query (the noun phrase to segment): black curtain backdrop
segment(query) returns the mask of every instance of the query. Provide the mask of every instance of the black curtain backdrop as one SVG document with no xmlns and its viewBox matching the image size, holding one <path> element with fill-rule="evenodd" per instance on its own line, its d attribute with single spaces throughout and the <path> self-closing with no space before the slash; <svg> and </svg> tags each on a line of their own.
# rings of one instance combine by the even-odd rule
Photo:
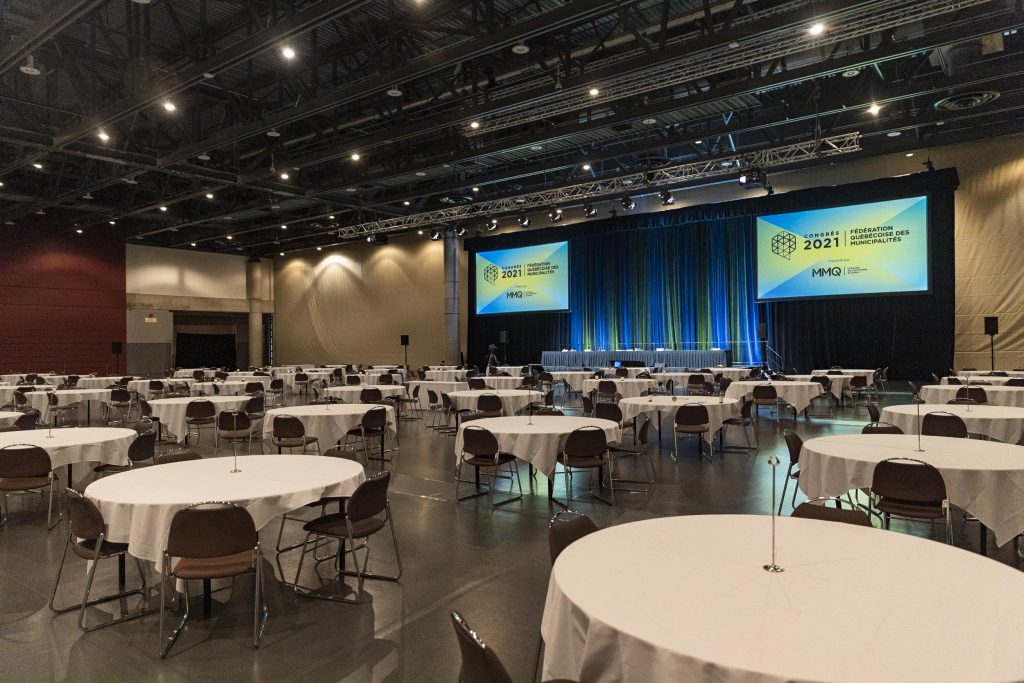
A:
<svg viewBox="0 0 1024 683">
<path fill-rule="evenodd" d="M 585 222 L 576 225 L 466 239 L 469 260 L 468 363 L 483 364 L 488 343 L 498 343 L 500 331 L 508 331 L 506 360 L 511 363 L 539 362 L 543 351 L 564 348 L 581 339 L 581 330 L 588 331 L 587 340 L 606 328 L 618 330 L 608 339 L 629 339 L 631 344 L 651 343 L 667 338 L 695 341 L 725 338 L 755 341 L 758 320 L 769 323 L 769 344 L 781 354 L 786 371 L 805 371 L 837 364 L 852 368 L 890 367 L 890 378 L 923 379 L 931 372 L 946 372 L 952 363 L 954 344 L 954 192 L 959 182 L 954 168 L 847 185 L 824 187 L 716 204 L 693 206 L 670 211 Z M 757 216 L 924 195 L 928 195 L 930 293 L 756 303 L 749 285 L 753 279 L 751 253 Z M 495 315 L 474 315 L 475 277 L 472 266 L 477 251 L 517 247 L 569 239 L 572 312 Z M 672 307 L 664 324 L 677 326 L 668 337 L 641 339 L 637 330 L 653 329 L 634 319 L 641 311 L 606 305 L 607 278 L 616 277 L 616 285 L 646 292 L 645 297 L 661 299 L 647 308 Z M 667 290 L 659 283 L 644 290 L 644 284 L 661 273 L 691 270 L 700 269 Z M 724 259 L 728 281 L 706 277 L 705 271 L 716 259 Z M 675 242 L 666 240 L 665 231 L 687 232 L 678 250 L 657 248 Z M 716 229 L 726 232 L 738 229 L 747 230 L 747 241 L 722 240 Z M 715 302 L 740 295 L 746 298 L 718 306 Z M 608 270 L 597 271 L 593 263 L 608 263 Z M 686 320 L 690 312 L 699 319 L 697 325 Z M 623 328 L 633 329 L 632 337 L 620 333 Z"/>
<path fill-rule="evenodd" d="M 201 367 L 221 367 L 236 368 L 236 351 L 235 334 L 206 334 L 176 333 L 176 367 L 194 368 Z"/>
</svg>

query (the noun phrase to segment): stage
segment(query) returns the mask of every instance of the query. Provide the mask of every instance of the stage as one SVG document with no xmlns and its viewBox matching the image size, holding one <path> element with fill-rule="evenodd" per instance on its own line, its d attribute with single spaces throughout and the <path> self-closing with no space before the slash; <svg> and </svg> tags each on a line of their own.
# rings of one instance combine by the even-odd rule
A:
<svg viewBox="0 0 1024 683">
<path fill-rule="evenodd" d="M 641 361 L 648 367 L 662 366 L 666 369 L 695 369 L 731 365 L 730 354 L 723 350 L 666 350 L 660 351 L 543 351 L 541 363 L 546 370 L 577 369 L 586 367 L 595 369 L 609 367 L 613 361 Z"/>
</svg>

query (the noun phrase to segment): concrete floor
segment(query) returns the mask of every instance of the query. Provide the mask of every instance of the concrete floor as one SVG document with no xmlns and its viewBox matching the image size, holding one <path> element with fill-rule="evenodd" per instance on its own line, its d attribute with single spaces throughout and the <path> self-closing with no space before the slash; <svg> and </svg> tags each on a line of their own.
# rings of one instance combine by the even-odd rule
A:
<svg viewBox="0 0 1024 683">
<path fill-rule="evenodd" d="M 66 536 L 66 524 L 46 533 L 44 516 L 25 500 L 12 498 L 10 522 L 0 530 L 0 681 L 96 681 L 148 679 L 162 681 L 250 680 L 341 681 L 454 681 L 458 677 L 459 653 L 447 612 L 459 609 L 482 638 L 492 645 L 516 681 L 529 681 L 548 578 L 547 522 L 558 509 L 547 500 L 544 476 L 531 480 L 522 466 L 522 483 L 530 489 L 522 500 L 493 510 L 484 497 L 458 504 L 453 502 L 453 439 L 425 430 L 420 422 L 400 423 L 401 449 L 393 460 L 391 498 L 405 571 L 400 583 L 367 581 L 368 601 L 358 606 L 301 598 L 279 585 L 270 572 L 264 577 L 271 618 L 260 650 L 251 648 L 252 580 L 239 578 L 236 589 L 216 592 L 211 618 L 202 619 L 198 584 L 193 588 L 193 619 L 166 660 L 160 660 L 156 614 L 84 635 L 77 629 L 77 614 L 53 615 L 47 605 Z M 771 452 L 788 462 L 780 425 L 768 414 L 759 424 L 760 451 L 717 453 L 711 463 L 698 458 L 694 442 L 685 443 L 678 463 L 669 459 L 670 433 L 651 449 L 658 481 L 651 494 L 619 494 L 614 508 L 595 501 L 575 502 L 572 507 L 591 516 L 600 527 L 664 515 L 771 512 Z M 805 437 L 858 432 L 868 418 L 864 407 L 840 409 L 838 419 L 797 420 L 796 431 Z M 72 558 L 61 583 L 64 602 L 78 598 L 84 581 L 84 561 Z M 100 566 L 95 591 L 112 591 L 117 581 L 114 561 Z M 965 530 L 958 512 L 955 539 L 959 546 L 977 550 L 976 524 Z M 393 568 L 390 544 L 380 536 L 372 559 L 385 571 Z M 1014 563 L 1011 545 L 995 550 L 990 539 L 990 554 L 999 562 Z M 278 527 L 274 521 L 260 534 L 265 548 L 273 549 Z M 884 403 L 907 403 L 911 395 L 896 385 Z M 230 454 L 228 447 L 215 454 L 206 435 L 198 450 L 207 457 Z M 298 558 L 294 552 L 282 562 L 290 580 Z M 90 620 L 103 620 L 111 607 L 90 610 Z M 91 476 L 81 464 L 75 472 L 83 487 Z M 286 539 L 299 540 L 299 524 L 290 524 Z M 926 525 L 914 525 L 909 533 L 932 534 Z M 580 481 L 575 495 L 583 499 L 585 483 Z M 782 419 L 781 428 L 793 428 L 792 420 Z M 777 473 L 780 488 L 786 464 Z M 129 583 L 135 574 L 129 563 Z"/>
</svg>

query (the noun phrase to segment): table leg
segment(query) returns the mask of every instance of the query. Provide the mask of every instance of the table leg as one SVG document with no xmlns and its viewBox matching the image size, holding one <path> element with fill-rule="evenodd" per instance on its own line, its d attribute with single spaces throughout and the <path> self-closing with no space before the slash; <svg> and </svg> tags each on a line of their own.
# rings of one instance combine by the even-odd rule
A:
<svg viewBox="0 0 1024 683">
<path fill-rule="evenodd" d="M 73 488 L 73 465 L 69 463 L 66 467 L 66 486 L 69 488 Z"/>
<path fill-rule="evenodd" d="M 547 477 L 548 499 L 554 499 L 554 493 L 553 476 Z"/>
<path fill-rule="evenodd" d="M 987 550 L 988 542 L 987 544 L 988 529 L 985 524 L 984 524 L 979 521 L 979 542 L 980 552 L 983 556 L 987 556 Z"/>
<path fill-rule="evenodd" d="M 124 592 L 126 581 L 126 573 L 125 554 L 118 555 L 118 580 L 119 592 Z"/>
<path fill-rule="evenodd" d="M 203 612 L 204 618 L 209 618 L 212 611 L 212 590 L 211 579 L 203 579 Z"/>
</svg>

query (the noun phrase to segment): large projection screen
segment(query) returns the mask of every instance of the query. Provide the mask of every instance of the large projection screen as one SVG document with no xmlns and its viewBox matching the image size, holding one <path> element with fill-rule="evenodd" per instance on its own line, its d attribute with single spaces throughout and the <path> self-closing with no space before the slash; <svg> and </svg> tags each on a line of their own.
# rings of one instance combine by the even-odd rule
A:
<svg viewBox="0 0 1024 683">
<path fill-rule="evenodd" d="M 568 242 L 563 241 L 517 248 L 478 252 L 475 258 L 475 312 L 480 315 L 569 310 L 569 269 Z"/>
<path fill-rule="evenodd" d="M 927 197 L 922 196 L 758 217 L 756 229 L 757 249 L 757 299 L 766 301 L 775 300 L 929 292 L 929 271 Z"/>
</svg>

